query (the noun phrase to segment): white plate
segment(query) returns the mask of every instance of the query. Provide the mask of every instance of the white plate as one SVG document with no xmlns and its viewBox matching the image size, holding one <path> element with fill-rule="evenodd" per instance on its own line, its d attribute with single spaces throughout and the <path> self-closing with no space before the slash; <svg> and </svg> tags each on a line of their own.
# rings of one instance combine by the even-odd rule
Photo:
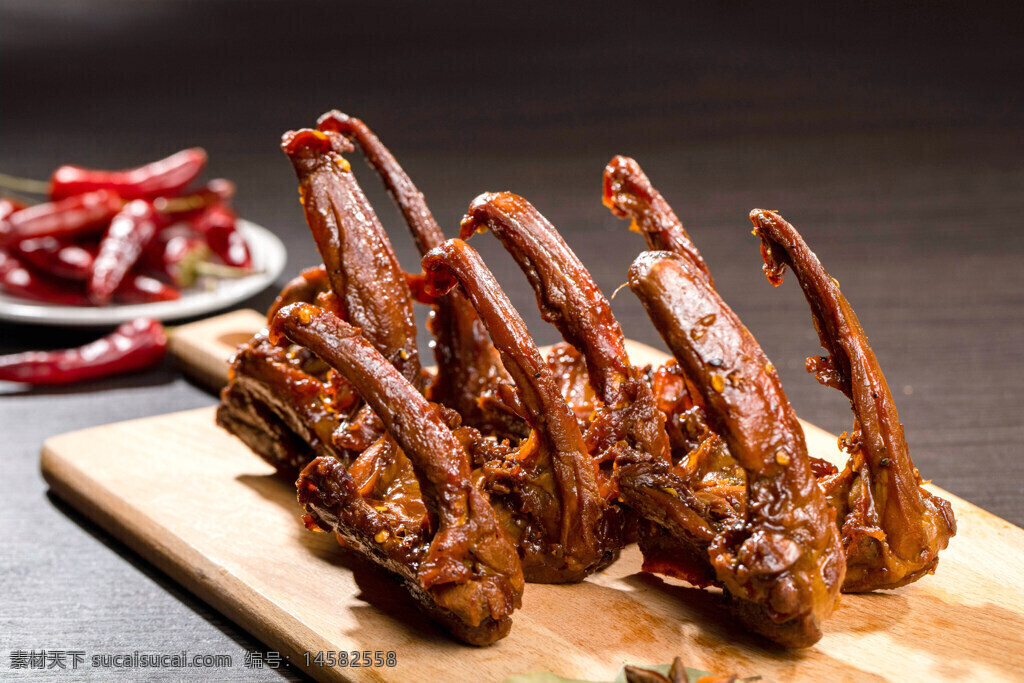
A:
<svg viewBox="0 0 1024 683">
<path fill-rule="evenodd" d="M 44 325 L 83 326 L 100 326 L 115 325 L 142 316 L 165 320 L 171 320 L 197 316 L 229 307 L 262 291 L 280 275 L 285 265 L 286 253 L 283 243 L 270 231 L 249 221 L 238 219 L 237 226 L 248 242 L 255 272 L 245 278 L 217 280 L 213 290 L 193 289 L 184 290 L 179 300 L 141 304 L 114 304 L 102 307 L 83 307 L 45 304 L 7 295 L 0 293 L 0 319 Z"/>
</svg>

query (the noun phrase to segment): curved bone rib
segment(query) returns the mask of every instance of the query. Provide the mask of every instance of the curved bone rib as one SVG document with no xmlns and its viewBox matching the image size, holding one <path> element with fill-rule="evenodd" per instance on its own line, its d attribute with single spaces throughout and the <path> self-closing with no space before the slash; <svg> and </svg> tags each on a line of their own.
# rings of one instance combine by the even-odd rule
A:
<svg viewBox="0 0 1024 683">
<path fill-rule="evenodd" d="M 509 192 L 482 194 L 473 200 L 461 225 L 460 237 L 467 240 L 478 231 L 491 230 L 520 266 L 536 293 L 538 305 L 543 319 L 557 327 L 564 339 L 584 354 L 591 383 L 605 402 L 615 404 L 622 400 L 622 386 L 633 373 L 625 351 L 624 338 L 607 301 L 591 278 L 589 273 L 550 223 L 524 198 Z"/>
<path fill-rule="evenodd" d="M 707 266 L 695 245 L 668 203 L 651 183 L 635 159 L 623 156 L 615 156 L 606 167 L 603 176 L 603 203 L 617 216 L 632 219 L 632 228 L 642 233 L 650 249 L 670 251 L 684 257 L 706 276 L 710 285 L 714 288 L 714 281 Z M 667 415 L 674 445 L 677 451 L 685 451 L 686 442 L 691 440 L 680 434 L 680 424 L 699 416 L 670 411 Z M 722 451 L 721 467 L 717 473 L 707 472 L 707 468 L 713 464 L 709 461 L 699 463 L 697 468 L 722 480 L 735 479 L 736 469 L 729 454 L 723 449 L 717 449 Z M 832 465 L 821 459 L 811 457 L 812 467 L 819 476 L 836 471 Z"/>
<path fill-rule="evenodd" d="M 790 647 L 807 647 L 821 638 L 821 623 L 835 607 L 845 568 L 835 518 L 813 476 L 801 427 L 785 396 L 776 372 L 750 333 L 711 287 L 703 272 L 686 258 L 667 252 L 641 253 L 630 269 L 630 285 L 688 377 L 702 395 L 712 428 L 724 438 L 734 456 L 747 473 L 747 502 L 745 518 L 716 536 L 709 549 L 712 564 L 725 589 L 734 597 L 733 606 L 740 620 L 753 630 Z"/>
<path fill-rule="evenodd" d="M 347 318 L 415 387 L 422 387 L 424 381 L 416 344 L 417 334 L 410 290 L 395 255 L 380 223 L 353 176 L 349 162 L 340 154 L 354 149 L 340 134 L 303 129 L 286 133 L 282 139 L 282 148 L 291 161 L 300 183 L 300 193 L 307 221 L 315 239 L 333 290 L 340 301 Z"/>
<path fill-rule="evenodd" d="M 533 470 L 532 481 L 521 482 L 522 490 L 511 493 L 525 496 L 524 504 L 534 509 L 533 520 L 544 536 L 531 543 L 519 542 L 528 580 L 547 582 L 577 581 L 603 566 L 614 557 L 620 543 L 609 523 L 616 512 L 603 501 L 597 483 L 597 469 L 587 452 L 576 418 L 560 393 L 551 372 L 529 334 L 525 324 L 476 251 L 460 239 L 452 239 L 428 253 L 422 262 L 430 292 L 439 297 L 459 284 L 486 327 L 506 369 L 512 377 L 532 431 L 528 440 L 507 461 L 510 467 Z M 549 491 L 543 485 L 553 474 L 555 487 Z"/>
<path fill-rule="evenodd" d="M 708 267 L 680 221 L 668 203 L 653 186 L 637 162 L 632 158 L 619 155 L 614 157 L 604 169 L 602 202 L 618 217 L 630 218 L 635 229 L 643 234 L 650 250 L 670 251 L 686 257 L 713 283 Z"/>
<path fill-rule="evenodd" d="M 550 223 L 526 200 L 511 193 L 483 194 L 473 202 L 461 228 L 464 237 L 489 228 L 515 259 L 535 290 L 542 317 L 556 325 L 567 342 L 585 356 L 590 381 L 602 403 L 589 415 L 585 439 L 590 453 L 599 463 L 616 466 L 609 492 L 611 499 L 618 497 L 647 521 L 641 524 L 639 542 L 644 553 L 646 569 L 657 569 L 699 585 L 709 585 L 714 577 L 705 550 L 714 535 L 708 505 L 701 501 L 677 472 L 673 472 L 664 414 L 658 410 L 651 387 L 629 360 L 625 350 L 624 336 L 607 300 L 581 262 Z M 648 521 L 668 528 L 674 538 L 671 542 Z"/>
<path fill-rule="evenodd" d="M 855 417 L 854 427 L 844 440 L 851 459 L 840 474 L 823 479 L 822 484 L 837 511 L 847 558 L 847 575 L 844 591 L 853 592 L 892 588 L 904 585 L 934 571 L 939 554 L 957 530 L 950 503 L 922 489 L 920 475 L 913 464 L 891 392 L 854 311 L 839 289 L 838 282 L 830 277 L 794 227 L 773 211 L 753 210 L 750 216 L 760 240 L 765 273 L 774 286 L 781 284 L 786 266 L 791 266 L 809 304 L 822 347 L 829 353 L 826 357 L 808 359 L 807 367 L 821 383 L 839 389 L 849 398 Z"/>
<path fill-rule="evenodd" d="M 378 173 L 388 192 L 400 209 L 421 254 L 441 244 L 445 238 L 427 205 L 425 198 L 389 151 L 366 124 L 335 109 L 324 114 L 318 119 L 317 126 L 320 131 L 339 133 L 359 147 L 370 166 Z"/>
<path fill-rule="evenodd" d="M 410 549 L 390 525 L 385 506 L 374 507 L 363 498 L 349 472 L 334 458 L 318 458 L 305 469 L 299 481 L 299 498 L 319 527 L 336 531 L 368 558 L 397 573 L 428 612 L 446 624 L 459 637 L 473 644 L 486 644 L 505 636 L 510 628 L 512 611 L 520 605 L 523 582 L 522 570 L 513 544 L 503 531 L 485 496 L 471 483 L 469 455 L 442 418 L 440 408 L 432 404 L 354 328 L 336 316 L 309 304 L 293 304 L 281 310 L 271 323 L 271 333 L 309 349 L 345 377 L 383 421 L 388 434 L 410 461 L 435 531 L 423 550 Z"/>
<path fill-rule="evenodd" d="M 447 405 L 461 414 L 464 421 L 487 434 L 522 436 L 525 430 L 521 419 L 501 403 L 497 395 L 499 384 L 510 384 L 511 380 L 501 365 L 498 354 L 471 304 L 460 293 L 435 300 L 428 326 L 435 338 L 434 353 L 438 371 L 426 392 L 429 400 Z M 445 238 L 426 203 L 425 198 L 389 151 L 366 124 L 337 110 L 323 114 L 318 121 L 319 130 L 340 133 L 359 147 L 368 163 L 380 176 L 389 194 L 398 206 L 413 237 L 421 256 L 442 243 Z"/>
<path fill-rule="evenodd" d="M 535 291 L 542 317 L 556 326 L 565 340 L 584 356 L 590 383 L 603 404 L 589 416 L 590 423 L 585 436 L 589 452 L 602 461 L 600 451 L 607 451 L 625 440 L 631 448 L 669 462 L 670 448 L 663 415 L 657 409 L 650 386 L 630 362 L 625 349 L 625 338 L 609 304 L 587 270 L 554 227 L 525 199 L 511 192 L 482 194 L 474 200 L 462 222 L 461 233 L 463 239 L 489 228 L 517 262 Z"/>
</svg>

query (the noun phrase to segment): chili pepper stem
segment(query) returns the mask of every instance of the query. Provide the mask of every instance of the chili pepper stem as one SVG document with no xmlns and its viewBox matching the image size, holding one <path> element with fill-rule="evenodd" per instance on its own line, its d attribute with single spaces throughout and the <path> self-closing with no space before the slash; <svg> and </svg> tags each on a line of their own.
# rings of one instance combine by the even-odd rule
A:
<svg viewBox="0 0 1024 683">
<path fill-rule="evenodd" d="M 164 213 L 180 213 L 202 208 L 210 201 L 202 196 L 185 196 L 187 197 L 158 198 L 158 210 Z"/>
<path fill-rule="evenodd" d="M 228 278 L 239 278 L 248 276 L 257 272 L 251 269 L 224 265 L 207 262 L 201 262 L 194 265 L 195 272 L 199 275 L 225 279 Z"/>
<path fill-rule="evenodd" d="M 18 201 L 28 206 L 33 206 L 41 203 L 38 199 L 0 186 L 0 198 L 10 200 Z"/>
<path fill-rule="evenodd" d="M 42 194 L 44 195 L 49 193 L 49 183 L 45 181 L 18 177 L 0 173 L 0 187 L 8 189 L 15 192 L 19 192 L 31 194 Z"/>
</svg>

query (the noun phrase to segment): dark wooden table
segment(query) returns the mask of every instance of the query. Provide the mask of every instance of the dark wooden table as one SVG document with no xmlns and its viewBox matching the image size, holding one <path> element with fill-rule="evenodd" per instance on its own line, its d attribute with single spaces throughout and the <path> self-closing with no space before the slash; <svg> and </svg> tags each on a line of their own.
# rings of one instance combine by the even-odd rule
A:
<svg viewBox="0 0 1024 683">
<path fill-rule="evenodd" d="M 619 285 L 642 242 L 600 204 L 600 170 L 615 152 L 636 157 L 679 214 L 705 255 L 721 291 L 776 364 L 799 415 L 836 433 L 848 427 L 851 415 L 840 394 L 820 387 L 801 368 L 819 349 L 804 300 L 793 282 L 775 291 L 764 280 L 746 212 L 755 207 L 778 209 L 799 228 L 855 306 L 895 394 L 915 461 L 926 478 L 1016 524 L 1024 523 L 1024 230 L 1024 132 L 1020 90 L 1024 67 L 1011 6 L 971 13 L 956 7 L 921 12 L 812 15 L 796 8 L 778 15 L 752 6 L 681 15 L 667 3 L 575 11 L 527 6 L 483 12 L 473 4 L 377 10 L 294 3 L 66 3 L 53 10 L 30 0 L 11 0 L 0 11 L 0 61 L 4 102 L 0 117 L 0 171 L 38 178 L 65 160 L 109 168 L 135 164 L 185 146 L 202 145 L 210 152 L 210 173 L 236 179 L 240 213 L 276 231 L 289 247 L 288 274 L 317 261 L 296 200 L 294 176 L 276 145 L 283 130 L 312 124 L 320 111 L 337 106 L 370 122 L 420 185 L 443 227 L 452 235 L 468 202 L 480 191 L 509 189 L 528 197 L 559 228 L 608 294 Z M 226 653 L 235 666 L 212 673 L 216 679 L 295 676 L 294 670 L 244 669 L 244 653 L 262 645 L 49 494 L 37 468 L 39 445 L 50 435 L 94 425 L 214 404 L 215 400 L 167 366 L 135 376 L 50 392 L 3 388 L 0 511 L 4 540 L 0 563 L 0 678 L 7 678 L 12 649 Z M 540 321 L 525 281 L 492 237 L 475 240 L 542 344 L 556 341 L 555 331 Z M 0 352 L 78 344 L 94 333 L 0 324 Z M 407 268 L 415 268 L 415 251 L 376 179 L 357 161 L 356 167 Z M 625 291 L 613 303 L 629 337 L 660 343 L 636 301 Z M 176 680 L 182 671 L 113 672 Z M 265 307 L 269 292 L 247 304 Z"/>
</svg>

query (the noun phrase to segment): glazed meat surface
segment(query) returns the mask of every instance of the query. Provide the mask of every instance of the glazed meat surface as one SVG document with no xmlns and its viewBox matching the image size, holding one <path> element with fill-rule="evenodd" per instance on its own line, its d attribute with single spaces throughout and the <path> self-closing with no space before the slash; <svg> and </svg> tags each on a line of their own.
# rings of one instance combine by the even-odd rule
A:
<svg viewBox="0 0 1024 683">
<path fill-rule="evenodd" d="M 825 356 L 809 358 L 806 367 L 824 385 L 839 389 L 850 401 L 855 416 L 853 429 L 841 437 L 840 444 L 851 456 L 843 471 L 822 479 L 821 484 L 838 515 L 847 562 L 846 592 L 858 592 L 900 587 L 934 571 L 940 552 L 956 532 L 956 523 L 949 502 L 924 490 L 919 472 L 913 465 L 892 395 L 855 312 L 841 292 L 837 281 L 829 276 L 797 231 L 774 211 L 754 210 L 750 216 L 760 240 L 765 272 L 772 285 L 781 285 L 786 266 L 791 267 L 808 301 Z"/>
<path fill-rule="evenodd" d="M 430 291 L 438 297 L 459 286 L 479 314 L 513 381 L 531 431 L 524 443 L 500 460 L 482 464 L 483 486 L 505 520 L 505 527 L 517 540 L 528 581 L 558 583 L 578 581 L 614 560 L 622 543 L 618 511 L 606 501 L 599 488 L 597 466 L 589 455 L 575 415 L 561 394 L 550 369 L 531 338 L 524 322 L 476 251 L 462 240 L 454 239 L 429 252 L 422 262 Z"/>
<path fill-rule="evenodd" d="M 334 436 L 358 407 L 355 393 L 329 386 L 303 368 L 314 363 L 315 359 L 302 362 L 294 349 L 282 348 L 273 344 L 261 333 L 237 351 L 230 370 L 230 381 L 222 396 L 222 403 L 218 411 L 218 422 L 245 442 L 265 459 L 276 467 L 284 479 L 293 481 L 302 467 L 317 455 L 338 457 L 344 461 L 349 461 L 354 453 L 334 442 Z M 355 452 L 363 450 L 357 446 Z"/>
<path fill-rule="evenodd" d="M 552 225 L 524 198 L 507 192 L 481 195 L 471 205 L 462 223 L 461 235 L 465 239 L 485 230 L 492 231 L 516 261 L 534 290 L 543 319 L 553 324 L 586 363 L 586 374 L 575 372 L 579 380 L 586 379 L 599 403 L 587 401 L 593 408 L 585 417 L 587 424 L 585 436 L 588 451 L 597 461 L 611 465 L 623 447 L 637 449 L 658 458 L 668 459 L 670 447 L 664 427 L 664 416 L 657 410 L 650 385 L 630 363 L 625 350 L 625 338 L 608 302 L 586 269 Z M 605 478 L 610 500 L 617 495 L 608 470 Z M 570 390 L 579 396 L 579 388 Z"/>
<path fill-rule="evenodd" d="M 833 611 L 846 570 L 835 522 L 835 515 L 817 484 L 809 459 L 801 427 L 783 391 L 776 372 L 754 339 L 710 285 L 702 271 L 684 257 L 667 252 L 645 252 L 630 268 L 630 285 L 680 365 L 702 396 L 711 428 L 721 436 L 747 475 L 745 515 L 716 534 L 708 549 L 718 580 L 729 593 L 739 619 L 749 628 L 790 647 L 805 647 L 821 638 L 821 622 Z"/>
<path fill-rule="evenodd" d="M 459 292 L 434 300 L 428 327 L 435 339 L 434 352 L 437 370 L 426 392 L 429 399 L 455 409 L 467 424 L 480 429 L 483 433 L 503 437 L 523 437 L 527 431 L 525 423 L 500 397 L 501 385 L 511 385 L 511 380 L 502 366 L 497 352 L 471 304 Z M 388 192 L 399 208 L 422 256 L 443 242 L 444 236 L 421 193 L 390 152 L 364 122 L 335 110 L 322 115 L 317 123 L 320 130 L 340 133 L 357 145 L 370 165 L 380 176 Z"/>
<path fill-rule="evenodd" d="M 606 167 L 603 176 L 602 200 L 615 216 L 631 219 L 631 229 L 643 235 L 650 250 L 670 251 L 686 257 L 714 284 L 709 270 L 700 253 L 681 222 L 668 203 L 654 187 L 637 162 L 632 158 L 619 155 L 613 158 Z"/>
<path fill-rule="evenodd" d="M 481 194 L 469 205 L 457 239 L 446 240 L 422 193 L 371 129 L 359 120 L 334 110 L 320 117 L 317 128 L 288 132 L 281 142 L 298 178 L 302 208 L 324 264 L 305 270 L 285 286 L 268 312 L 268 328 L 238 349 L 216 420 L 296 484 L 307 527 L 334 533 L 342 545 L 397 577 L 422 609 L 464 642 L 485 646 L 508 634 L 526 582 L 577 583 L 614 561 L 625 542 L 639 542 L 645 570 L 723 589 L 724 600 L 744 626 L 788 648 L 815 644 L 842 591 L 893 589 L 930 574 L 957 527 L 949 503 L 927 491 L 914 467 L 888 386 L 853 309 L 795 229 L 775 212 L 751 211 L 768 278 L 776 286 L 790 267 L 802 288 L 826 355 L 807 359 L 808 372 L 848 396 L 856 419 L 839 444 L 850 456 L 842 471 L 808 454 L 803 432 L 770 360 L 717 292 L 709 268 L 683 224 L 634 159 L 617 155 L 604 169 L 602 202 L 645 238 L 648 248 L 631 266 L 628 284 L 675 358 L 657 368 L 633 366 L 610 303 L 555 227 L 526 198 L 507 192 Z M 564 341 L 544 356 L 480 255 L 463 240 L 491 231 L 527 277 L 543 319 L 557 327 Z M 422 256 L 421 273 L 406 273 L 343 154 L 357 149 L 385 184 Z M 422 369 L 417 346 L 413 301 L 428 305 L 437 372 Z"/>
<path fill-rule="evenodd" d="M 307 304 L 292 304 L 278 312 L 271 325 L 271 338 L 283 337 L 310 350 L 350 381 L 384 424 L 387 434 L 348 469 L 335 457 L 319 457 L 307 466 L 297 482 L 300 503 L 304 505 L 311 521 L 323 529 L 336 532 L 354 550 L 400 577 L 418 603 L 462 640 L 477 645 L 489 644 L 509 633 L 512 613 L 520 604 L 523 585 L 522 570 L 513 543 L 504 532 L 486 498 L 472 483 L 469 453 L 444 419 L 442 407 L 429 403 L 414 386 L 355 329 L 331 313 Z"/>
<path fill-rule="evenodd" d="M 307 221 L 326 269 L 326 274 L 346 320 L 360 329 L 365 337 L 415 386 L 420 387 L 424 382 L 416 344 L 416 329 L 411 293 L 390 243 L 376 215 L 355 179 L 349 163 L 341 154 L 353 148 L 341 134 L 304 129 L 286 133 L 282 140 L 282 148 L 292 164 L 299 182 L 299 192 Z"/>
<path fill-rule="evenodd" d="M 689 482 L 680 477 L 686 471 L 673 468 L 665 414 L 659 410 L 649 379 L 631 364 L 625 350 L 625 338 L 609 304 L 590 275 L 552 225 L 526 200 L 508 192 L 478 196 L 462 224 L 464 237 L 490 229 L 518 263 L 535 291 L 543 318 L 557 327 L 570 348 L 557 350 L 557 357 L 574 356 L 563 362 L 565 382 L 575 386 L 569 391 L 583 401 L 574 406 L 584 426 L 587 450 L 600 467 L 602 489 L 608 500 L 624 502 L 630 530 L 635 524 L 647 566 L 671 567 L 673 575 L 699 585 L 709 585 L 715 578 L 705 549 L 715 534 L 709 522 L 711 507 L 692 492 Z M 659 564 L 658 556 L 671 553 L 673 562 Z M 662 525 L 671 526 L 677 535 L 671 537 L 660 529 Z M 580 367 L 575 358 L 583 358 L 585 367 Z M 658 389 L 665 394 L 671 390 L 664 385 Z"/>
</svg>

